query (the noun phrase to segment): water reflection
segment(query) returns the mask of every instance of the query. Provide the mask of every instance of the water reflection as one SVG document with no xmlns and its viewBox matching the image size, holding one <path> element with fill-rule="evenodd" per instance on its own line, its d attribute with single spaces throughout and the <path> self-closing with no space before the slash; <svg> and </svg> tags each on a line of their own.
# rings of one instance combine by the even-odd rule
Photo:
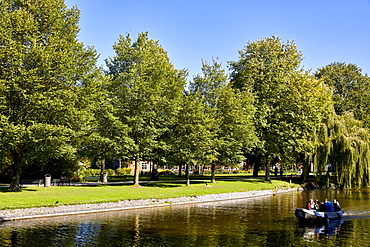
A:
<svg viewBox="0 0 370 247">
<path fill-rule="evenodd" d="M 317 246 L 353 246 L 366 245 L 370 240 L 370 218 L 369 191 L 304 191 L 266 196 L 240 200 L 177 206 L 156 207 L 137 210 L 127 210 L 109 213 L 104 213 L 21 221 L 7 222 L 0 225 L 0 246 L 147 246 L 300 246 L 308 246 L 313 243 Z M 339 200 L 346 213 L 344 218 L 338 225 L 318 226 L 299 226 L 294 214 L 295 207 L 302 207 L 309 198 L 335 198 Z"/>
<path fill-rule="evenodd" d="M 309 225 L 301 223 L 299 223 L 297 232 L 306 240 L 309 241 L 314 241 L 315 238 L 323 238 L 337 236 L 340 234 L 340 229 L 344 222 L 341 220 L 336 220 L 338 221 L 334 221 L 327 223 L 329 224 L 313 225 Z"/>
</svg>

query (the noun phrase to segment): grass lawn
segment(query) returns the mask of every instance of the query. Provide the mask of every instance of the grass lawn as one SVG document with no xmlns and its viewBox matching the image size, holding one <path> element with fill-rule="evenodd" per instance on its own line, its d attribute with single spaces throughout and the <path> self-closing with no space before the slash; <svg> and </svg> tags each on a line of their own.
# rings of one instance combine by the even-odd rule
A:
<svg viewBox="0 0 370 247">
<path fill-rule="evenodd" d="M 279 180 L 273 180 L 272 183 L 257 179 L 250 179 L 239 181 L 219 181 L 215 184 L 207 184 L 204 182 L 193 183 L 188 187 L 181 183 L 152 183 L 141 186 L 123 185 L 76 186 L 31 187 L 23 188 L 21 192 L 8 192 L 6 188 L 0 188 L 0 210 L 9 209 L 48 206 L 55 206 L 58 200 L 58 205 L 80 204 L 91 203 L 96 203 L 125 200 L 148 199 L 163 199 L 168 198 L 212 194 L 247 191 L 258 190 L 265 190 L 285 188 L 299 187 L 299 185 Z"/>
</svg>

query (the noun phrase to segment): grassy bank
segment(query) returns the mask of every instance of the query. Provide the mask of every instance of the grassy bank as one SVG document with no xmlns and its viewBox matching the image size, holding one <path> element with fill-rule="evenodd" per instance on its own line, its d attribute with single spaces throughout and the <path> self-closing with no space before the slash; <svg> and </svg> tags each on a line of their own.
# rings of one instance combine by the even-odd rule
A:
<svg viewBox="0 0 370 247">
<path fill-rule="evenodd" d="M 266 190 L 287 188 L 298 187 L 298 185 L 279 180 L 274 180 L 270 183 L 256 179 L 250 179 L 239 181 L 219 181 L 215 184 L 208 184 L 202 183 L 192 184 L 188 187 L 183 184 L 175 183 L 155 183 L 142 186 L 122 185 L 76 186 L 28 187 L 19 192 L 8 192 L 6 188 L 0 188 L 0 210 L 9 209 L 48 206 L 95 203 L 125 200 L 150 199 L 163 199 L 177 197 L 183 197 L 210 194 L 237 192 L 259 190 Z"/>
</svg>

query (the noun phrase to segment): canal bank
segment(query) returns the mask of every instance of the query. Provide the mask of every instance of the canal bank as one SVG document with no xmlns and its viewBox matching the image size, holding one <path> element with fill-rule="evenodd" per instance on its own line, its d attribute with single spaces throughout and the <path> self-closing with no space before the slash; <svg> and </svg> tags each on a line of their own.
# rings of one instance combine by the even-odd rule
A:
<svg viewBox="0 0 370 247">
<path fill-rule="evenodd" d="M 151 207 L 155 207 L 186 204 L 219 201 L 265 196 L 294 191 L 298 189 L 276 189 L 274 190 L 264 190 L 240 192 L 216 194 L 212 194 L 190 197 L 184 197 L 164 199 L 127 200 L 122 201 L 92 204 L 68 205 L 64 205 L 52 207 L 28 208 L 23 209 L 3 210 L 0 211 L 0 221 L 10 221 L 19 220 L 62 216 L 80 214 L 95 213 L 142 208 Z"/>
</svg>

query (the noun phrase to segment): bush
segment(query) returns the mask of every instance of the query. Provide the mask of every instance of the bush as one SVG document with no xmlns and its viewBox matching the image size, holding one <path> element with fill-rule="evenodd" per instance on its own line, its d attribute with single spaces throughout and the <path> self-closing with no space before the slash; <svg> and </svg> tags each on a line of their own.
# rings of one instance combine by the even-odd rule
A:
<svg viewBox="0 0 370 247">
<path fill-rule="evenodd" d="M 83 181 L 83 179 L 82 175 L 73 174 L 72 178 L 71 178 L 73 182 L 78 183 Z"/>
<path fill-rule="evenodd" d="M 80 175 L 83 177 L 89 177 L 96 176 L 100 176 L 100 169 L 87 169 L 83 171 L 81 171 Z"/>
<path fill-rule="evenodd" d="M 132 170 L 133 169 L 127 168 L 117 168 L 116 171 L 116 175 L 119 176 L 130 175 Z"/>
<path fill-rule="evenodd" d="M 106 169 L 104 172 L 108 174 L 108 176 L 115 176 L 116 175 L 116 171 L 112 169 Z"/>
</svg>

